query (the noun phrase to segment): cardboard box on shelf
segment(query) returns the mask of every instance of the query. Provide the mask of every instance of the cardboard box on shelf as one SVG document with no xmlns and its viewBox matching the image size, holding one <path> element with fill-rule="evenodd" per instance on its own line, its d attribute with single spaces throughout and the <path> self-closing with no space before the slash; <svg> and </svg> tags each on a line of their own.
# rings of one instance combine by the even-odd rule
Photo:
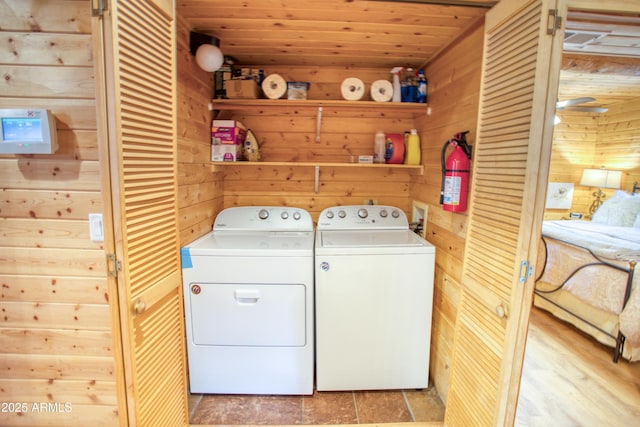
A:
<svg viewBox="0 0 640 427">
<path fill-rule="evenodd" d="M 231 99 L 258 99 L 260 96 L 260 88 L 257 82 L 253 79 L 234 79 L 225 81 L 224 85 L 226 92 L 226 96 Z"/>
<path fill-rule="evenodd" d="M 211 140 L 212 144 L 237 144 L 243 146 L 246 136 L 247 129 L 241 122 L 233 120 L 213 120 L 211 130 Z"/>
<path fill-rule="evenodd" d="M 291 100 L 307 100 L 307 94 L 309 87 L 309 82 L 287 82 L 287 98 Z"/>
<path fill-rule="evenodd" d="M 212 144 L 211 161 L 231 161 L 233 162 L 241 160 L 242 145 L 234 144 Z"/>
</svg>

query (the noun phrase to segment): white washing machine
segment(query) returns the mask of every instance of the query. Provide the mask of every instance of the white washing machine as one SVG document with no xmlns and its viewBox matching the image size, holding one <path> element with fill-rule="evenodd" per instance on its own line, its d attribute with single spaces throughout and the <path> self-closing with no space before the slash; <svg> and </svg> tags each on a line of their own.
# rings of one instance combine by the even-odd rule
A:
<svg viewBox="0 0 640 427">
<path fill-rule="evenodd" d="M 358 390 L 426 388 L 428 384 L 433 291 L 435 247 L 410 230 L 406 216 L 403 211 L 395 207 L 378 205 L 338 206 L 321 211 L 317 226 L 315 250 L 316 328 L 316 386 L 318 390 Z"/>
<path fill-rule="evenodd" d="M 314 270 L 313 263 L 314 241 L 313 222 L 308 212 L 302 209 L 282 207 L 237 207 L 223 210 L 216 218 L 212 231 L 181 250 L 190 386 L 191 393 L 266 394 L 312 394 L 314 367 Z"/>
</svg>

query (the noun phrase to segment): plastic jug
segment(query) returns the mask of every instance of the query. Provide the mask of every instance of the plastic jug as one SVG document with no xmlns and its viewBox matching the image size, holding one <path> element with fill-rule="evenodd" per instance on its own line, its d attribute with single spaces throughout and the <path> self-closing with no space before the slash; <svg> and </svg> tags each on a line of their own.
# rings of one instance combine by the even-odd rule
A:
<svg viewBox="0 0 640 427">
<path fill-rule="evenodd" d="M 402 164 L 405 152 L 404 135 L 397 133 L 390 133 L 386 135 L 386 148 L 385 159 L 387 164 Z"/>
<path fill-rule="evenodd" d="M 412 165 L 417 165 L 421 164 L 421 158 L 420 139 L 416 129 L 412 129 L 407 139 L 406 153 L 405 164 Z"/>
<path fill-rule="evenodd" d="M 374 148 L 374 163 L 385 163 L 386 138 L 384 131 L 379 130 L 375 135 Z"/>
</svg>

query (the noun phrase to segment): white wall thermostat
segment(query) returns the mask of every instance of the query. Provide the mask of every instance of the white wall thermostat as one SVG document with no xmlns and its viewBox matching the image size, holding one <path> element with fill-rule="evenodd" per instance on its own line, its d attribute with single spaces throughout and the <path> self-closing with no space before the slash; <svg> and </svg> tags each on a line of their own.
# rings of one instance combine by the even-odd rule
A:
<svg viewBox="0 0 640 427">
<path fill-rule="evenodd" d="M 0 153 L 7 154 L 53 154 L 58 148 L 55 117 L 48 109 L 0 109 Z"/>
</svg>

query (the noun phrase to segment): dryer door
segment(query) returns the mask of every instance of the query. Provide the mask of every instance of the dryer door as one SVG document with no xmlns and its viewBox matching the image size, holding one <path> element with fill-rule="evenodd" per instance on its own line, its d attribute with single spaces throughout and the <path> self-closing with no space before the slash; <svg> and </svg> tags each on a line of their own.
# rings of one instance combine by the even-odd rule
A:
<svg viewBox="0 0 640 427">
<path fill-rule="evenodd" d="M 189 295 L 191 306 L 192 337 L 194 345 L 229 346 L 299 347 L 306 345 L 306 308 L 306 287 L 302 284 L 242 284 L 199 283 L 189 285 Z"/>
</svg>

